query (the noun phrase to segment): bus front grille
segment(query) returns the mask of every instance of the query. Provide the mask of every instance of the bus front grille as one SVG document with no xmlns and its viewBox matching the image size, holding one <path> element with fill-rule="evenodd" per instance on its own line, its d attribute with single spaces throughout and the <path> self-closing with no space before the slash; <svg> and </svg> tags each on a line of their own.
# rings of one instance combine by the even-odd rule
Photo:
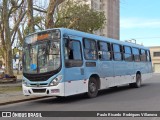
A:
<svg viewBox="0 0 160 120">
<path fill-rule="evenodd" d="M 29 80 L 34 82 L 41 81 L 46 81 L 50 78 L 48 77 L 27 77 Z"/>
<path fill-rule="evenodd" d="M 46 86 L 49 84 L 47 83 L 39 83 L 38 86 L 35 82 L 34 84 L 30 84 L 31 87 L 43 86 L 41 87 Z"/>
<path fill-rule="evenodd" d="M 31 90 L 35 93 L 45 93 L 46 91 L 46 89 L 33 89 Z"/>
</svg>

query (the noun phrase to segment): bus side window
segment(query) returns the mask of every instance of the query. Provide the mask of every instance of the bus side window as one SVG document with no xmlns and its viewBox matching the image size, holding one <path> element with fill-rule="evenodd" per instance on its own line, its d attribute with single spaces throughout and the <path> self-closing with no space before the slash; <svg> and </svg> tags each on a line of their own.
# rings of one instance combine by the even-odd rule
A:
<svg viewBox="0 0 160 120">
<path fill-rule="evenodd" d="M 146 61 L 147 55 L 146 56 L 146 51 L 142 49 L 140 51 L 140 55 L 141 61 Z"/>
<path fill-rule="evenodd" d="M 96 41 L 94 40 L 88 39 L 84 39 L 83 42 L 84 47 L 84 51 L 85 59 L 90 60 L 96 60 L 97 58 L 97 50 Z"/>
<path fill-rule="evenodd" d="M 140 53 L 138 48 L 132 48 L 133 55 L 135 63 L 136 62 L 140 62 Z"/>
<path fill-rule="evenodd" d="M 146 52 L 147 57 L 147 61 L 150 62 L 151 60 L 150 51 L 148 49 Z"/>
<path fill-rule="evenodd" d="M 131 47 L 127 46 L 124 46 L 124 60 L 127 61 L 132 61 L 133 60 L 132 55 Z"/>
<path fill-rule="evenodd" d="M 65 45 L 65 59 L 74 60 L 82 60 L 81 50 L 80 43 L 79 41 L 74 40 L 70 40 L 69 43 L 67 41 L 66 44 L 68 43 L 68 45 Z"/>
<path fill-rule="evenodd" d="M 81 50 L 81 46 L 80 41 L 76 40 L 68 40 L 67 42 L 67 38 L 65 42 L 65 47 L 64 51 L 65 55 L 65 66 L 66 68 L 75 67 L 81 67 L 83 64 L 82 54 Z"/>
<path fill-rule="evenodd" d="M 111 50 L 110 43 L 99 41 L 98 44 L 98 51 L 99 59 L 102 60 L 111 60 Z"/>
<path fill-rule="evenodd" d="M 123 60 L 123 55 L 121 45 L 117 44 L 113 44 L 112 47 L 113 45 L 113 53 L 114 59 L 115 61 L 119 61 Z"/>
</svg>

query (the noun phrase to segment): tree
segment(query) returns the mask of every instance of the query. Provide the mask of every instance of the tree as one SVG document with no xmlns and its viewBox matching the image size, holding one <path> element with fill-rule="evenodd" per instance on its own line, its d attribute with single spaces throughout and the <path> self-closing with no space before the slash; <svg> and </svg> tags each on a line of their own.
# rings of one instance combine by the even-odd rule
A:
<svg viewBox="0 0 160 120">
<path fill-rule="evenodd" d="M 35 31 L 34 26 L 33 12 L 33 0 L 27 0 L 28 6 L 27 14 L 28 20 L 28 24 L 29 32 L 33 33 Z"/>
<path fill-rule="evenodd" d="M 7 5 L 8 7 L 8 0 L 4 0 L 3 3 L 3 19 L 4 31 L 5 35 L 4 33 L 5 43 L 6 43 L 5 46 L 7 48 L 6 51 L 6 59 L 5 57 L 6 61 L 5 60 L 6 64 L 6 72 L 9 74 L 13 75 L 13 71 L 12 68 L 13 70 L 13 65 L 11 64 L 12 62 L 12 56 L 11 41 L 11 34 L 9 24 L 9 11 Z"/>
<path fill-rule="evenodd" d="M 83 4 L 83 3 L 79 1 L 77 2 L 74 0 L 50 0 L 49 3 L 49 4 L 46 9 L 43 8 L 39 6 L 33 7 L 33 10 L 35 10 L 41 13 L 45 13 L 43 15 L 39 16 L 34 16 L 34 20 L 35 18 L 37 19 L 38 17 L 38 24 L 34 23 L 40 29 L 46 29 L 50 28 L 59 27 L 64 27 L 79 30 L 81 31 L 93 33 L 93 31 L 95 31 L 102 28 L 105 23 L 106 18 L 105 17 L 104 12 L 96 11 L 90 8 L 89 5 Z M 45 24 L 42 28 L 39 23 L 43 24 L 43 19 L 45 19 Z M 61 4 L 62 3 L 64 4 Z M 45 28 L 44 27 L 45 25 Z"/>
<path fill-rule="evenodd" d="M 65 2 L 59 9 L 56 22 L 55 23 L 55 27 L 63 27 L 70 28 L 86 32 L 88 32 L 92 33 L 97 30 L 101 28 L 102 28 L 105 23 L 106 18 L 105 17 L 104 12 L 96 11 L 90 8 L 89 5 L 84 4 L 82 3 L 78 3 L 73 0 L 69 0 Z"/>
<path fill-rule="evenodd" d="M 72 0 L 49 0 L 49 2 L 48 6 L 44 8 L 42 7 L 35 7 L 34 0 L 1 0 L 2 4 L 0 8 L 0 14 L 1 18 L 0 23 L 0 39 L 1 43 L 0 52 L 1 55 L 5 61 L 6 67 L 6 73 L 12 75 L 13 75 L 12 58 L 12 46 L 14 42 L 16 37 L 18 38 L 22 45 L 24 38 L 28 33 L 30 33 L 34 32 L 36 28 L 41 29 L 45 29 L 57 27 L 65 27 L 79 30 L 92 33 L 93 31 L 97 30 L 102 27 L 105 22 L 105 17 L 103 12 L 96 11 L 92 10 L 89 6 L 84 4 L 78 3 Z M 62 3 L 64 4 L 61 7 L 57 7 Z M 26 14 L 27 12 L 27 16 L 25 16 Z"/>
<path fill-rule="evenodd" d="M 3 0 L 2 6 L 3 5 L 1 9 L 2 13 L 1 19 L 2 19 L 0 26 L 0 35 L 2 44 L 2 48 L 1 46 L 0 50 L 5 61 L 6 73 L 10 75 L 13 75 L 13 71 L 12 58 L 12 45 L 14 42 L 14 38 L 20 24 L 20 23 L 24 17 L 24 15 L 27 13 L 21 9 L 22 5 L 24 2 L 24 0 Z M 15 23 L 11 22 L 10 21 L 11 18 L 15 19 Z M 15 13 L 19 13 L 18 15 Z M 14 16 L 17 15 L 17 17 Z M 20 9 L 21 11 L 18 10 Z"/>
<path fill-rule="evenodd" d="M 27 9 L 28 7 L 27 14 L 28 23 L 26 27 L 25 26 L 24 34 L 26 35 L 30 33 L 33 33 L 35 31 L 35 27 L 41 30 L 43 29 L 54 28 L 54 17 L 55 11 L 58 5 L 65 1 L 66 0 L 49 0 L 49 3 L 47 7 L 45 8 L 44 8 L 37 4 L 35 5 L 33 1 L 34 0 L 27 0 L 27 6 L 28 4 Z M 33 13 L 34 11 L 34 15 Z M 43 24 L 44 23 L 46 24 Z"/>
<path fill-rule="evenodd" d="M 45 25 L 46 29 L 49 28 L 53 28 L 54 26 L 54 19 L 53 19 L 56 7 L 63 2 L 65 1 L 63 0 L 50 0 L 46 15 L 46 21 Z"/>
</svg>

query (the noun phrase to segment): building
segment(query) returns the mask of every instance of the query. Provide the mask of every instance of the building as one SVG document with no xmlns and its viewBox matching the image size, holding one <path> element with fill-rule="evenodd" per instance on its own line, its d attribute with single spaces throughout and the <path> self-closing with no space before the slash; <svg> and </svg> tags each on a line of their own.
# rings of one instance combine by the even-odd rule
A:
<svg viewBox="0 0 160 120">
<path fill-rule="evenodd" d="M 119 36 L 120 26 L 120 20 L 119 15 L 120 13 L 119 0 L 83 0 L 85 3 L 90 5 L 91 7 L 92 8 L 99 11 L 104 11 L 106 18 L 107 19 L 103 29 L 96 31 L 95 30 L 95 34 L 111 38 L 118 39 L 119 41 L 120 34 Z"/>
<path fill-rule="evenodd" d="M 103 35 L 107 37 L 117 39 L 119 40 L 120 27 L 119 27 L 120 25 L 119 20 L 120 22 L 119 17 L 119 0 L 101 0 L 101 4 L 102 4 L 101 10 L 105 12 L 106 20 L 107 18 L 106 25 L 105 24 L 104 29 L 102 31 Z"/>
<path fill-rule="evenodd" d="M 154 47 L 150 47 L 151 56 L 152 60 L 153 69 L 155 73 L 160 73 L 160 46 L 156 46 Z"/>
</svg>

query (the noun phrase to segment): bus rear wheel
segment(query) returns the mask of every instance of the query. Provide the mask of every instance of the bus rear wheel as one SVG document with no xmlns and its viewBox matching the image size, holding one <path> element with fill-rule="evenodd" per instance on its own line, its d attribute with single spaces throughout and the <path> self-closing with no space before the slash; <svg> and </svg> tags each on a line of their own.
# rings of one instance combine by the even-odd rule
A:
<svg viewBox="0 0 160 120">
<path fill-rule="evenodd" d="M 93 98 L 97 96 L 98 92 L 98 85 L 97 80 L 93 77 L 92 76 L 89 80 L 88 86 L 88 90 L 87 95 L 89 98 Z"/>
<path fill-rule="evenodd" d="M 136 88 L 137 88 L 141 87 L 142 83 L 141 75 L 139 74 L 137 74 L 136 77 L 136 82 L 135 83 L 131 83 L 130 86 Z"/>
</svg>

